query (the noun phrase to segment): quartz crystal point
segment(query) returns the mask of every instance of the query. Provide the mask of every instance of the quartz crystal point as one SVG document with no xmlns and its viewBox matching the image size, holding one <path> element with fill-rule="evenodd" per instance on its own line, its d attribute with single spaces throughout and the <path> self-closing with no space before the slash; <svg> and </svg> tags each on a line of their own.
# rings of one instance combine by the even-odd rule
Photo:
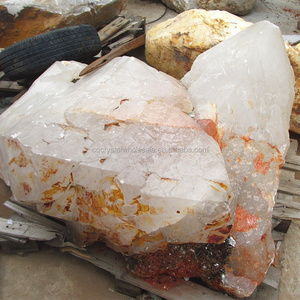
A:
<svg viewBox="0 0 300 300">
<path fill-rule="evenodd" d="M 271 235 L 271 222 L 273 205 L 279 182 L 279 171 L 289 144 L 289 120 L 294 97 L 294 78 L 279 28 L 268 22 L 264 21 L 253 25 L 202 54 L 195 61 L 190 72 L 181 80 L 188 89 L 194 108 L 196 118 L 205 119 L 211 116 L 210 110 L 216 109 L 218 125 L 223 132 L 222 151 L 233 190 L 234 198 L 237 202 L 236 219 L 231 235 L 237 243 L 230 254 L 230 261 L 225 267 L 220 288 L 239 297 L 244 297 L 250 295 L 258 284 L 264 280 L 265 274 L 274 257 L 274 247 Z"/>
<path fill-rule="evenodd" d="M 234 208 L 232 204 L 231 188 L 219 144 L 192 118 L 184 112 L 191 112 L 192 107 L 186 88 L 177 80 L 152 68 L 135 58 L 124 57 L 115 59 L 102 68 L 73 83 L 72 82 L 83 68 L 82 64 L 72 62 L 55 64 L 42 75 L 22 98 L 0 116 L 1 154 L 1 176 L 11 188 L 16 200 L 36 205 L 41 212 L 71 222 L 71 226 L 88 243 L 98 240 L 103 240 L 116 251 L 135 253 L 153 251 L 170 243 L 199 243 L 212 242 L 221 243 L 226 239 L 233 224 Z"/>
</svg>

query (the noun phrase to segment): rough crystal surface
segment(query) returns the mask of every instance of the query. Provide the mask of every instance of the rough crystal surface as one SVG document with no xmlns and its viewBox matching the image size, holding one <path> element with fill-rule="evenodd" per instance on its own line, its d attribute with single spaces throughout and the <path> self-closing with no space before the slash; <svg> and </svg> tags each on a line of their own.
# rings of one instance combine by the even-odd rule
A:
<svg viewBox="0 0 300 300">
<path fill-rule="evenodd" d="M 234 197 L 237 202 L 236 218 L 231 235 L 236 240 L 236 247 L 233 248 L 229 264 L 225 267 L 226 271 L 221 286 L 226 290 L 233 292 L 240 297 L 249 295 L 259 283 L 263 281 L 265 273 L 274 256 L 274 248 L 271 236 L 271 218 L 273 205 L 279 181 L 279 171 L 289 144 L 288 132 L 290 115 L 294 97 L 294 79 L 279 28 L 268 22 L 260 22 L 248 28 L 207 51 L 196 59 L 190 72 L 181 80 L 186 85 L 195 108 L 196 118 L 202 119 L 212 114 L 212 110 L 216 109 L 218 123 L 224 133 L 222 141 L 222 151 L 226 164 L 226 168 L 232 184 Z"/>
<path fill-rule="evenodd" d="M 113 248 L 119 251 L 133 252 L 150 251 L 169 243 L 195 243 L 212 241 L 220 243 L 228 236 L 233 220 L 231 189 L 222 155 L 218 143 L 202 129 L 198 123 L 183 111 L 190 112 L 192 108 L 186 89 L 179 81 L 152 68 L 134 58 L 122 57 L 114 60 L 99 70 L 72 84 L 71 80 L 82 67 L 79 63 L 55 64 L 38 79 L 26 95 L 2 115 L 0 121 L 1 143 L 1 175 L 11 187 L 14 196 L 17 200 L 36 204 L 43 213 L 88 226 L 89 233 L 85 238 L 90 242 L 102 238 Z"/>
</svg>

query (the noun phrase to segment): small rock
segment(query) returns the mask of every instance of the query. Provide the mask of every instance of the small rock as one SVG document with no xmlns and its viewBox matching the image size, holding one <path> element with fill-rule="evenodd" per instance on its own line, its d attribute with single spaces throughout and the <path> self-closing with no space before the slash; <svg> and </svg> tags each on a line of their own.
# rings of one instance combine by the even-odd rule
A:
<svg viewBox="0 0 300 300">
<path fill-rule="evenodd" d="M 161 0 L 169 7 L 175 10 L 180 13 L 187 10 L 198 8 L 209 10 L 223 10 L 239 15 L 245 15 L 251 11 L 255 4 L 256 0 L 180 0 L 182 1 L 174 0 Z"/>
<path fill-rule="evenodd" d="M 64 1 L 46 0 L 47 1 L 31 0 L 22 1 L 18 0 L 0 0 L 0 48 L 4 48 L 9 46 L 15 42 L 52 30 L 74 25 L 87 24 L 94 26 L 96 28 L 102 27 L 108 23 L 126 7 L 127 0 L 85 0 L 81 1 L 69 0 Z"/>
</svg>

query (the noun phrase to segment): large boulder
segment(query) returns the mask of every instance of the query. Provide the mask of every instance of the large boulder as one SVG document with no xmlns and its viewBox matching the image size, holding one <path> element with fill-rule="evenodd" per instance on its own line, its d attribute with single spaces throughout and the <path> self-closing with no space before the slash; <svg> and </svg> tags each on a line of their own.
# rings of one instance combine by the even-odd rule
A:
<svg viewBox="0 0 300 300">
<path fill-rule="evenodd" d="M 224 11 L 207 11 L 200 9 L 194 9 L 182 13 L 175 17 L 167 20 L 157 25 L 147 32 L 146 41 L 146 46 L 145 55 L 148 62 L 157 69 L 166 73 L 180 80 L 190 69 L 197 56 L 231 36 L 237 33 L 251 25 L 251 23 L 247 22 L 240 18 Z"/>
<path fill-rule="evenodd" d="M 205 1 L 197 0 L 161 0 L 169 7 L 175 10 L 180 13 L 187 10 L 198 8 L 209 10 L 223 10 L 239 15 L 245 15 L 251 11 L 255 4 L 256 0 L 203 0 Z"/>
<path fill-rule="evenodd" d="M 287 46 L 287 50 L 291 64 L 293 68 L 295 77 L 295 98 L 292 110 L 292 113 L 290 123 L 290 130 L 299 134 L 300 134 L 300 48 L 300 44 L 294 48 L 288 45 Z"/>
<path fill-rule="evenodd" d="M 88 24 L 98 28 L 103 26 L 108 23 L 125 8 L 127 4 L 127 0 L 85 0 L 81 1 L 75 0 L 58 1 L 52 0 L 26 0 L 28 1 L 12 0 L 8 1 L 4 0 L 0 0 L 0 48 L 4 48 L 9 46 L 14 43 L 29 37 L 52 30 L 68 26 L 83 24 Z"/>
<path fill-rule="evenodd" d="M 257 23 L 198 56 L 193 65 L 191 71 L 186 74 L 182 81 L 188 89 L 193 104 L 195 117 L 201 119 L 209 118 L 211 111 L 216 110 L 218 122 L 224 133 L 222 141 L 222 152 L 237 204 L 235 223 L 231 235 L 237 243 L 231 252 L 229 262 L 225 267 L 225 271 L 220 286 L 239 297 L 247 296 L 264 280 L 265 274 L 274 257 L 274 244 L 271 236 L 272 218 L 272 210 L 279 183 L 279 172 L 289 145 L 289 123 L 291 110 L 294 98 L 294 75 L 286 51 L 285 44 L 278 27 L 265 21 Z"/>
<path fill-rule="evenodd" d="M 84 67 L 78 63 L 56 63 L 37 80 L 26 94 L 0 117 L 1 144 L 0 149 L 0 172 L 2 178 L 10 185 L 16 200 L 38 205 L 39 210 L 43 213 L 86 226 L 91 226 L 90 235 L 83 229 L 81 239 L 88 243 L 102 239 L 116 251 L 135 253 L 154 251 L 171 243 L 198 243 L 213 242 L 220 243 L 226 239 L 232 226 L 234 213 L 230 184 L 217 140 L 203 130 L 204 126 L 187 115 L 193 110 L 187 91 L 179 81 L 133 58 L 124 57 L 115 59 L 105 66 L 73 84 L 72 80 Z"/>
</svg>

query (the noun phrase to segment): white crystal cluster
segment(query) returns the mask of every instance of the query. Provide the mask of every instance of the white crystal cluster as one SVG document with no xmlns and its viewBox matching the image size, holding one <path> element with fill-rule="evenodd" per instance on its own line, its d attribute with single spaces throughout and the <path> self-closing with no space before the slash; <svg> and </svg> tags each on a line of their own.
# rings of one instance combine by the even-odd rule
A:
<svg viewBox="0 0 300 300">
<path fill-rule="evenodd" d="M 187 91 L 179 81 L 152 68 L 134 58 L 122 57 L 114 60 L 99 70 L 75 83 L 70 82 L 84 66 L 78 63 L 56 63 L 39 78 L 25 96 L 2 115 L 0 121 L 1 143 L 1 172 L 4 179 L 10 186 L 16 200 L 36 204 L 42 213 L 95 228 L 84 239 L 91 241 L 103 239 L 117 251 L 136 252 L 153 250 L 170 242 L 207 242 L 218 236 L 218 242 L 224 241 L 229 233 L 224 231 L 233 221 L 233 208 L 231 204 L 231 188 L 222 155 L 218 143 L 202 129 L 198 123 L 183 111 L 191 113 L 192 107 Z"/>
<path fill-rule="evenodd" d="M 230 263 L 227 268 L 223 283 L 225 288 L 236 290 L 237 296 L 244 296 L 251 293 L 258 283 L 262 282 L 266 271 L 274 256 L 274 248 L 271 236 L 271 222 L 273 205 L 279 182 L 279 171 L 284 161 L 284 157 L 289 145 L 289 137 L 288 132 L 290 115 L 294 97 L 294 75 L 287 56 L 284 44 L 279 28 L 268 22 L 259 22 L 200 55 L 195 61 L 190 72 L 186 74 L 182 81 L 188 89 L 195 110 L 196 118 L 203 119 L 207 118 L 210 111 L 216 108 L 218 123 L 223 132 L 222 151 L 233 190 L 235 201 L 237 201 L 236 220 L 231 234 L 237 243 L 233 251 Z M 211 110 L 205 109 L 210 105 Z"/>
</svg>

